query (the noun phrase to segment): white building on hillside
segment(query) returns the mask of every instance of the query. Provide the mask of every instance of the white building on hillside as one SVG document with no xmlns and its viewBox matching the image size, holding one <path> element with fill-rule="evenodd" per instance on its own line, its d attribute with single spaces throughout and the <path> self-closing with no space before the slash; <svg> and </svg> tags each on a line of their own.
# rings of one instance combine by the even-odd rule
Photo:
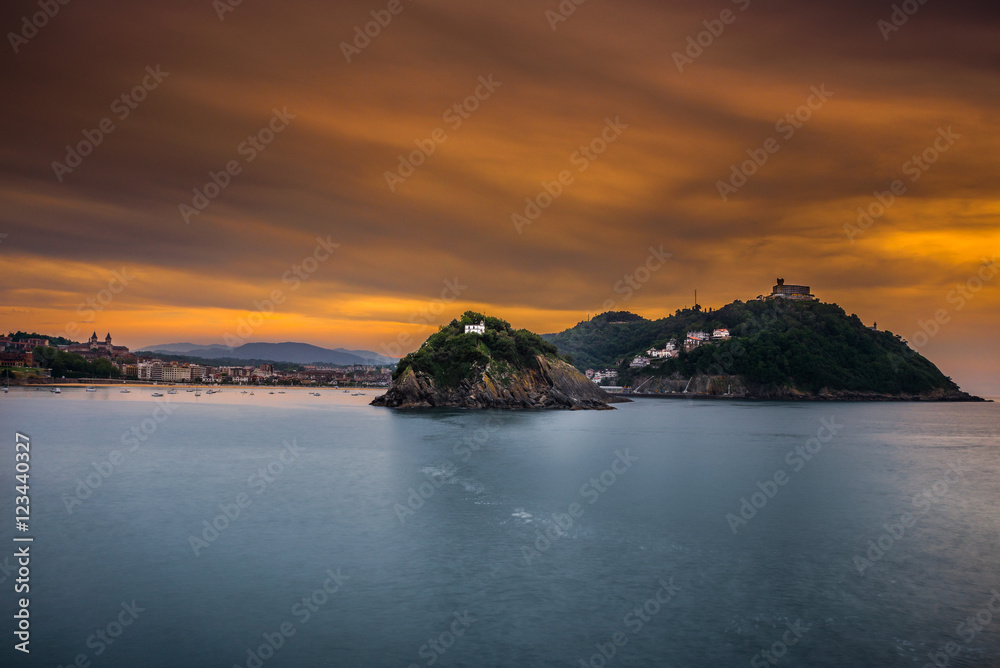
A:
<svg viewBox="0 0 1000 668">
<path fill-rule="evenodd" d="M 712 335 L 712 339 L 719 340 L 724 340 L 730 338 L 730 333 L 728 329 L 723 328 L 721 329 L 715 329 Z"/>
<path fill-rule="evenodd" d="M 465 330 L 464 330 L 466 334 L 472 333 L 479 334 L 485 334 L 485 325 L 484 321 L 480 321 L 480 323 L 476 324 L 469 324 L 465 325 Z"/>
<path fill-rule="evenodd" d="M 617 379 L 618 374 L 617 370 L 605 369 L 606 370 L 596 371 L 591 378 L 592 382 L 599 384 L 604 381 L 613 379 Z"/>
<path fill-rule="evenodd" d="M 678 354 L 676 343 L 671 341 L 666 343 L 663 349 L 651 349 L 647 351 L 648 356 L 652 358 L 658 358 L 660 359 L 676 357 Z"/>
</svg>

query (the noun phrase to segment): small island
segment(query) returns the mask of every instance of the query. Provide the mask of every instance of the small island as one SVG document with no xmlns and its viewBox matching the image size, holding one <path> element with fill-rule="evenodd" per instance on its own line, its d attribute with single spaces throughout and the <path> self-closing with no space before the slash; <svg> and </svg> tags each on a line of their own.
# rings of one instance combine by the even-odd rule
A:
<svg viewBox="0 0 1000 668">
<path fill-rule="evenodd" d="M 621 401 L 606 393 L 559 355 L 557 347 L 526 329 L 515 330 L 504 320 L 469 311 L 429 337 L 420 348 L 402 359 L 393 374 L 391 388 L 373 401 L 371 405 L 398 408 L 421 408 L 530 409 L 607 410 L 610 402 Z"/>
</svg>

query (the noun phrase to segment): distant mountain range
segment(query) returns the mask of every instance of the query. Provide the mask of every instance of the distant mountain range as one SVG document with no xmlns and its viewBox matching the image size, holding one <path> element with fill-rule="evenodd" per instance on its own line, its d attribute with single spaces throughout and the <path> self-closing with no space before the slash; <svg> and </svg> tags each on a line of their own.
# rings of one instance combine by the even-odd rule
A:
<svg viewBox="0 0 1000 668">
<path fill-rule="evenodd" d="M 299 364 L 310 364 L 321 363 L 337 365 L 383 365 L 395 363 L 396 359 L 365 350 L 328 349 L 304 343 L 293 342 L 275 343 L 249 343 L 233 348 L 219 344 L 204 345 L 183 342 L 153 345 L 145 347 L 137 352 L 159 353 L 188 356 L 209 359 L 265 360 Z"/>
</svg>

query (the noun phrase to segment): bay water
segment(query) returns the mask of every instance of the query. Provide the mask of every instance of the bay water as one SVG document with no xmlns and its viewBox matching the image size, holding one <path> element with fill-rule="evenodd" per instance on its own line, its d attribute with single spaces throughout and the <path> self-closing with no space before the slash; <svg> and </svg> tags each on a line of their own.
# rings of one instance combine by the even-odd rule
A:
<svg viewBox="0 0 1000 668">
<path fill-rule="evenodd" d="M 0 399 L 5 446 L 0 453 L 0 497 L 6 516 L 0 524 L 0 605 L 4 611 L 2 665 L 49 666 L 465 666 L 1000 666 L 1000 410 L 998 404 L 788 403 L 640 399 L 603 412 L 396 411 L 368 406 L 375 392 L 297 391 L 153 396 L 149 388 L 117 389 L 47 391 L 15 387 Z M 15 651 L 17 542 L 28 535 L 30 542 L 30 655 Z M 15 530 L 15 431 L 30 437 L 30 521 L 27 533 Z"/>
</svg>

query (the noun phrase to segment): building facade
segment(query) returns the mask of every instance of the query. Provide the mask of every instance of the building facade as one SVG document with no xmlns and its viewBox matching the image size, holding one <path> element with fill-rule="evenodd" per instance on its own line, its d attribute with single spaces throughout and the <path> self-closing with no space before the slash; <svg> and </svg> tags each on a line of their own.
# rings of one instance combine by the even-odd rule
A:
<svg viewBox="0 0 1000 668">
<path fill-rule="evenodd" d="M 771 295 L 767 298 L 773 299 L 810 300 L 816 299 L 814 295 L 810 293 L 810 287 L 801 285 L 786 285 L 783 278 L 777 278 L 775 287 L 773 286 Z"/>
<path fill-rule="evenodd" d="M 163 367 L 162 363 L 156 362 L 142 362 L 137 365 L 137 376 L 139 380 L 163 381 Z"/>
<path fill-rule="evenodd" d="M 84 343 L 60 346 L 60 349 L 67 352 L 80 354 L 88 358 L 106 357 L 111 358 L 130 356 L 131 354 L 128 348 L 124 346 L 114 346 L 109 332 L 102 343 L 98 338 L 95 331 L 90 338 L 88 342 Z"/>
<path fill-rule="evenodd" d="M 161 380 L 166 382 L 191 381 L 191 372 L 190 367 L 174 363 L 161 366 Z"/>
<path fill-rule="evenodd" d="M 0 367 L 17 368 L 31 367 L 34 365 L 32 352 L 17 353 L 15 352 L 0 352 Z"/>
</svg>

